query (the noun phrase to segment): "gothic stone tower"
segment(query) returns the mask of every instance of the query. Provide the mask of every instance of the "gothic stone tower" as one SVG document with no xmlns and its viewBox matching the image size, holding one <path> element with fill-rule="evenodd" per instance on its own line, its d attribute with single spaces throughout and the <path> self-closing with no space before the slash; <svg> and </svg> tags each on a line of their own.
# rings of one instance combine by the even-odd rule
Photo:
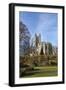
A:
<svg viewBox="0 0 66 90">
<path fill-rule="evenodd" d="M 36 33 L 35 35 L 35 40 L 36 52 L 38 55 L 40 54 L 42 45 L 41 44 L 41 34 L 37 35 Z"/>
</svg>

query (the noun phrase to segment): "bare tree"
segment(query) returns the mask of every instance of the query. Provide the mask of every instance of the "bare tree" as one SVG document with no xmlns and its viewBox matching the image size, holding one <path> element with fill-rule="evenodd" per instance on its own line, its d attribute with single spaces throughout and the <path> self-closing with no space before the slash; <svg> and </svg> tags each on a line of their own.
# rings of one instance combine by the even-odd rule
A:
<svg viewBox="0 0 66 90">
<path fill-rule="evenodd" d="M 27 54 L 25 55 L 29 54 L 30 42 L 30 32 L 29 32 L 27 27 L 26 26 L 26 25 L 21 22 L 19 24 L 19 35 L 20 47 L 20 55 L 24 55 Z"/>
</svg>

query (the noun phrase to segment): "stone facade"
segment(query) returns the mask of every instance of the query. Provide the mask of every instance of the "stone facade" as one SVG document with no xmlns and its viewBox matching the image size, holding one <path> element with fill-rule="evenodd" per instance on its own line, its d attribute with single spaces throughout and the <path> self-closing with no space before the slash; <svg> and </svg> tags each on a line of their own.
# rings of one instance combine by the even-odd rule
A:
<svg viewBox="0 0 66 90">
<path fill-rule="evenodd" d="M 57 52 L 57 48 L 53 46 L 52 45 L 52 44 L 48 42 L 44 42 L 44 40 L 42 43 L 41 38 L 41 34 L 37 34 L 39 35 L 35 34 L 35 36 L 32 40 L 32 47 L 34 47 L 34 51 L 35 55 L 37 54 L 38 55 L 43 54 L 47 55 L 45 54 L 51 55 L 51 54 L 55 55 Z"/>
</svg>

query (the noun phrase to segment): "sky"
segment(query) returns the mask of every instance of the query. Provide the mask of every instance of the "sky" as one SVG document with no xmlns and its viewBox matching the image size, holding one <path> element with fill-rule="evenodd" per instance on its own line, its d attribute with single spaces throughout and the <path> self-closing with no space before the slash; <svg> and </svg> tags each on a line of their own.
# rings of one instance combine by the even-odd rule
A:
<svg viewBox="0 0 66 90">
<path fill-rule="evenodd" d="M 52 43 L 52 45 L 57 46 L 58 42 L 58 17 L 57 13 L 49 13 L 45 12 L 47 13 L 43 12 L 39 13 L 41 12 L 20 12 L 19 15 L 19 21 L 22 21 L 27 27 L 31 35 L 31 37 L 32 39 L 35 35 L 35 33 L 39 34 L 40 32 L 41 36 L 41 41 L 48 42 Z"/>
</svg>

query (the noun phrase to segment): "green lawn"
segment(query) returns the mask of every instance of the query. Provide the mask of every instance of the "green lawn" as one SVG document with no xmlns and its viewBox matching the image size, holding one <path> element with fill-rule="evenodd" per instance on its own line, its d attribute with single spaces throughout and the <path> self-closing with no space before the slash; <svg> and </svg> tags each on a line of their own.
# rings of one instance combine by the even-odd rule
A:
<svg viewBox="0 0 66 90">
<path fill-rule="evenodd" d="M 23 77 L 27 77 L 25 78 L 32 77 L 43 77 L 56 76 L 58 75 L 58 70 L 57 66 L 44 66 L 40 67 L 34 67 L 34 70 L 30 71 L 26 71 L 26 75 L 21 76 Z"/>
<path fill-rule="evenodd" d="M 57 66 L 47 66 L 43 67 L 35 67 L 35 69 L 39 69 L 44 72 L 36 73 L 33 75 L 31 76 L 34 77 L 42 77 L 46 76 L 44 77 L 51 76 L 57 76 Z"/>
<path fill-rule="evenodd" d="M 34 67 L 34 69 L 37 69 L 47 71 L 57 71 L 57 66 L 45 66 L 43 67 Z"/>
</svg>

